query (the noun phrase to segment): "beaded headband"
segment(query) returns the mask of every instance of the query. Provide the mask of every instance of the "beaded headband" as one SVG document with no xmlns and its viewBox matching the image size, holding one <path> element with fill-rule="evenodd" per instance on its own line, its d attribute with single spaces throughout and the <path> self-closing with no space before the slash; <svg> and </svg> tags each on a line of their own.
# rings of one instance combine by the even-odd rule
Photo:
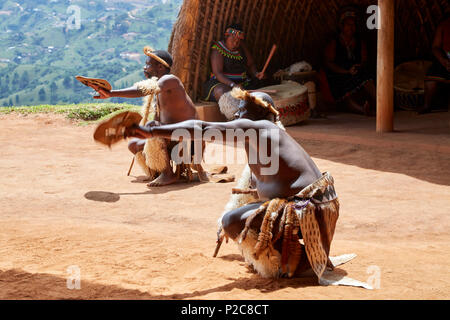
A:
<svg viewBox="0 0 450 320">
<path fill-rule="evenodd" d="M 245 38 L 245 33 L 242 31 L 231 28 L 228 28 L 225 33 L 225 35 L 233 35 L 237 37 L 242 40 Z"/>
<path fill-rule="evenodd" d="M 340 19 L 340 23 L 342 23 L 345 19 L 350 18 L 352 18 L 356 19 L 357 17 L 356 13 L 353 11 L 346 11 L 348 12 L 344 12 L 341 16 Z"/>
</svg>

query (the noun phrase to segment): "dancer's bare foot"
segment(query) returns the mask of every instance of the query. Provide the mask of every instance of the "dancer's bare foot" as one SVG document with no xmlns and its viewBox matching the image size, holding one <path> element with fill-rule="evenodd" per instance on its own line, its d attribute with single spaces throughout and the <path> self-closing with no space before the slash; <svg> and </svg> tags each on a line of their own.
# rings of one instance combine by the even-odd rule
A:
<svg viewBox="0 0 450 320">
<path fill-rule="evenodd" d="M 209 180 L 208 174 L 204 171 L 200 171 L 202 172 L 198 172 L 198 177 L 200 182 L 208 182 Z"/>
<path fill-rule="evenodd" d="M 367 101 L 362 105 L 358 103 L 352 98 L 349 96 L 344 99 L 344 101 L 349 111 L 356 113 L 361 114 L 368 116 L 370 115 L 370 103 Z"/>
<path fill-rule="evenodd" d="M 171 172 L 163 172 L 155 179 L 149 183 L 148 182 L 147 187 L 158 187 L 172 184 L 176 182 L 178 180 L 177 179 L 176 175 Z"/>
<path fill-rule="evenodd" d="M 152 176 L 146 176 L 140 181 L 144 182 L 147 182 L 155 180 L 155 176 L 151 175 Z"/>
<path fill-rule="evenodd" d="M 418 109 L 417 112 L 420 115 L 424 114 L 431 113 L 431 108 L 428 106 L 423 106 L 423 107 Z"/>
<path fill-rule="evenodd" d="M 198 179 L 201 182 L 209 182 L 209 179 L 208 174 L 203 168 L 200 164 L 194 164 L 193 166 L 194 170 L 196 170 L 197 171 Z"/>
</svg>

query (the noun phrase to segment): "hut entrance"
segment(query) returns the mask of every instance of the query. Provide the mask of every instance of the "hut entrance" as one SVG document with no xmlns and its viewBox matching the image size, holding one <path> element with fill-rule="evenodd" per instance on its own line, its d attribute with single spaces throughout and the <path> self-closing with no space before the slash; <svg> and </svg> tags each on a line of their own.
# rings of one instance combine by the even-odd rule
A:
<svg viewBox="0 0 450 320">
<path fill-rule="evenodd" d="M 199 102 L 202 96 L 202 85 L 208 79 L 211 70 L 209 56 L 213 41 L 220 39 L 227 25 L 236 22 L 242 25 L 246 34 L 246 44 L 253 56 L 258 67 L 262 68 L 272 46 L 276 44 L 278 48 L 267 70 L 267 74 L 273 74 L 298 62 L 306 60 L 317 72 L 323 68 L 323 55 L 326 44 L 336 33 L 339 10 L 344 6 L 355 3 L 356 1 L 339 0 L 322 1 L 318 0 L 292 0 L 288 1 L 270 0 L 205 0 L 203 1 L 184 1 L 172 33 L 169 48 L 174 58 L 173 72 L 182 80 L 188 93 L 194 101 Z M 450 12 L 450 6 L 447 0 L 395 0 L 393 7 L 395 12 L 395 66 L 410 60 L 429 60 L 431 56 L 431 44 L 436 26 L 446 13 Z M 367 13 L 367 8 L 372 5 L 379 5 L 379 0 L 362 0 L 357 2 L 361 13 L 359 30 L 366 41 L 370 70 L 375 80 L 377 69 L 377 29 L 367 29 L 367 21 L 374 12 Z"/>
</svg>

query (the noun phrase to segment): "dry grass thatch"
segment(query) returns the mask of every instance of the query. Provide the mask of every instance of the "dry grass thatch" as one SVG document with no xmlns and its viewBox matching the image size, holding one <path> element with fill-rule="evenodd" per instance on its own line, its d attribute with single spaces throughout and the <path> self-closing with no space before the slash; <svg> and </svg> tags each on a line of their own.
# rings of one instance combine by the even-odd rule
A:
<svg viewBox="0 0 450 320">
<path fill-rule="evenodd" d="M 362 32 L 368 42 L 371 61 L 376 62 L 376 30 L 369 30 L 364 26 L 368 16 L 365 12 L 368 5 L 377 4 L 377 0 L 361 0 L 357 1 L 339 0 L 185 0 L 180 11 L 178 19 L 174 26 L 169 48 L 174 57 L 173 72 L 181 78 L 190 96 L 195 100 L 200 99 L 202 84 L 208 77 L 210 72 L 209 54 L 212 41 L 220 39 L 227 24 L 235 22 L 242 24 L 247 35 L 246 43 L 253 55 L 258 66 L 262 67 L 273 43 L 277 44 L 279 48 L 271 62 L 269 71 L 276 71 L 298 61 L 305 60 L 317 67 L 321 64 L 321 53 L 329 38 L 336 31 L 337 17 L 340 7 L 357 2 L 362 10 Z M 444 15 L 450 11 L 450 5 L 447 0 L 396 0 L 396 5 L 396 63 L 416 58 L 429 58 L 431 43 L 435 28 Z"/>
</svg>

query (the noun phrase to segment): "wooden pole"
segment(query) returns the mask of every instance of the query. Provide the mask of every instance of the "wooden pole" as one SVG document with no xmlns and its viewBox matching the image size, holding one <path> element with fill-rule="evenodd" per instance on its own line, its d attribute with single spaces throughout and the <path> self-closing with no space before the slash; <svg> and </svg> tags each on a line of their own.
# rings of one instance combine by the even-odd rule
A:
<svg viewBox="0 0 450 320">
<path fill-rule="evenodd" d="M 395 23 L 394 18 L 394 0 L 378 0 L 380 29 L 378 31 L 377 74 L 377 106 L 376 131 L 380 133 L 393 131 L 394 88 L 394 27 Z"/>
</svg>

